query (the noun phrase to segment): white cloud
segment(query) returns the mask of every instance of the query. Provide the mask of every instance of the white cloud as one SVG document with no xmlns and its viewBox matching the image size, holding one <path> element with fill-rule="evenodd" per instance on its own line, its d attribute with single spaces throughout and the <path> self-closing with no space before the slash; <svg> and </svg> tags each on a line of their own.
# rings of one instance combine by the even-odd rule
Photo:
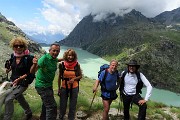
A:
<svg viewBox="0 0 180 120">
<path fill-rule="evenodd" d="M 174 9 L 178 7 L 180 7 L 180 1 L 178 0 L 141 0 L 104 0 L 69 0 L 65 0 L 70 4 L 78 6 L 81 12 L 80 14 L 85 15 L 90 14 L 88 13 L 96 14 L 109 13 L 113 12 L 117 14 L 118 15 L 122 15 L 122 10 L 125 9 L 135 9 L 139 11 L 147 17 L 153 17 L 157 15 L 166 10 L 170 10 Z M 84 7 L 85 6 L 87 7 Z"/>
<path fill-rule="evenodd" d="M 64 0 L 58 1 L 60 0 L 45 0 L 43 4 L 44 4 L 44 8 L 41 11 L 41 12 L 44 17 L 50 24 L 48 27 L 49 28 L 54 28 L 54 32 L 58 32 L 58 31 L 64 34 L 64 35 L 68 35 L 80 20 L 79 15 L 79 11 L 75 9 L 76 8 L 72 5 L 64 2 Z"/>
<path fill-rule="evenodd" d="M 28 32 L 44 33 L 46 32 L 46 27 L 40 25 L 40 21 L 39 20 L 35 18 L 34 20 L 25 22 L 26 23 L 16 23 L 18 27 L 20 27 L 23 31 Z"/>
<path fill-rule="evenodd" d="M 66 0 L 66 2 L 77 7 L 79 9 L 80 13 L 79 12 L 80 18 L 81 18 L 91 13 L 91 14 L 96 15 L 94 18 L 96 22 L 96 20 L 100 20 L 106 18 L 107 13 L 111 13 L 113 12 L 117 14 L 115 15 L 122 15 L 128 12 L 133 9 L 135 9 L 140 12 L 147 17 L 154 17 L 159 14 L 166 10 L 170 10 L 180 7 L 180 1 L 178 0 L 139 0 Z"/>
<path fill-rule="evenodd" d="M 144 15 L 148 17 L 153 17 L 157 15 L 166 10 L 171 10 L 180 7 L 180 0 L 127 0 L 42 0 L 43 8 L 39 8 L 40 14 L 38 15 L 42 15 L 41 19 L 37 19 L 37 18 L 34 19 L 30 22 L 26 22 L 22 24 L 17 24 L 21 27 L 20 28 L 26 31 L 31 31 L 44 32 L 61 33 L 65 35 L 68 35 L 83 17 L 91 13 L 91 14 L 96 15 L 94 20 L 100 20 L 106 18 L 106 13 L 111 13 L 113 12 L 117 14 L 115 15 L 123 15 L 123 14 L 128 12 L 133 9 L 135 9 L 140 12 Z M 41 24 L 42 19 L 43 17 L 48 24 L 48 25 L 45 26 Z"/>
<path fill-rule="evenodd" d="M 169 0 L 165 0 L 167 1 L 167 5 L 165 10 L 168 11 L 170 11 L 176 8 L 180 7 L 180 0 L 175 0 L 171 1 Z"/>
</svg>

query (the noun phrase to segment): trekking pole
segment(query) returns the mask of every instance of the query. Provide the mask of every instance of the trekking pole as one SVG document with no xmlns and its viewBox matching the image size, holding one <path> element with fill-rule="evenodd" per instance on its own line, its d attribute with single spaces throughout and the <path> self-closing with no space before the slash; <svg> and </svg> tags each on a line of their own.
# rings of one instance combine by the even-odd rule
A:
<svg viewBox="0 0 180 120">
<path fill-rule="evenodd" d="M 122 97 L 121 99 L 122 96 L 120 94 L 119 103 L 118 111 L 117 116 L 120 110 L 120 114 L 122 111 Z"/>
<path fill-rule="evenodd" d="M 120 110 L 120 115 L 122 111 L 122 98 L 121 97 L 123 96 L 120 96 L 120 107 L 121 105 Z"/>
<path fill-rule="evenodd" d="M 117 116 L 121 108 L 120 107 L 120 99 L 119 102 L 118 109 Z"/>
<path fill-rule="evenodd" d="M 96 95 L 97 90 L 96 92 L 95 90 L 93 97 L 93 98 L 90 105 L 89 110 L 89 112 L 91 108 L 95 97 Z"/>
</svg>

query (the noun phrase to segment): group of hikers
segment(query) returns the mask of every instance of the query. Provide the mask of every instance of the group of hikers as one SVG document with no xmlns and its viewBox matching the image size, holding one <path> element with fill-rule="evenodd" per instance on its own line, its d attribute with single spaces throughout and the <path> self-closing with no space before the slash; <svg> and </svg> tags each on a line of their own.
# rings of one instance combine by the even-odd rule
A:
<svg viewBox="0 0 180 120">
<path fill-rule="evenodd" d="M 38 59 L 36 56 L 31 56 L 28 51 L 26 53 L 28 43 L 24 38 L 20 37 L 16 37 L 10 41 L 10 46 L 14 52 L 11 56 L 8 67 L 6 67 L 6 72 L 12 72 L 10 79 L 14 87 L 12 92 L 7 95 L 4 102 L 5 108 L 3 120 L 11 120 L 14 110 L 14 105 L 13 101 L 16 99 L 24 111 L 26 120 L 32 120 L 32 112 L 28 103 L 24 97 L 23 92 L 27 89 L 29 85 L 35 77 L 35 88 L 37 92 L 40 96 L 42 101 L 42 106 L 39 120 L 56 120 L 57 114 L 57 106 L 54 95 L 53 86 L 53 82 L 57 68 L 59 67 L 58 86 L 58 95 L 60 96 L 59 119 L 61 120 L 65 119 L 65 117 L 68 99 L 69 99 L 69 105 L 68 120 L 75 120 L 76 107 L 79 89 L 79 82 L 82 77 L 82 72 L 79 64 L 77 60 L 77 56 L 76 52 L 72 49 L 67 49 L 64 53 L 62 58 L 58 58 L 60 51 L 60 45 L 56 43 L 51 44 L 49 49 L 49 53 L 44 54 L 43 56 Z M 102 116 L 103 120 L 108 120 L 108 114 L 112 101 L 118 97 L 116 90 L 119 89 L 121 98 L 122 98 L 124 110 L 124 120 L 129 120 L 130 116 L 129 112 L 132 102 L 139 106 L 138 120 L 145 120 L 146 116 L 146 111 L 147 107 L 146 103 L 151 95 L 152 87 L 151 85 L 144 75 L 140 72 L 138 70 L 140 66 L 136 60 L 131 60 L 127 65 L 127 69 L 120 74 L 117 69 L 118 65 L 118 60 L 112 60 L 109 65 L 108 68 L 102 71 L 95 82 L 93 89 L 93 92 L 96 93 L 100 83 L 101 89 L 101 93 L 102 101 L 104 108 Z M 142 98 L 140 95 L 143 84 L 147 87 L 145 98 Z M 59 66 L 56 64 L 59 63 Z"/>
</svg>

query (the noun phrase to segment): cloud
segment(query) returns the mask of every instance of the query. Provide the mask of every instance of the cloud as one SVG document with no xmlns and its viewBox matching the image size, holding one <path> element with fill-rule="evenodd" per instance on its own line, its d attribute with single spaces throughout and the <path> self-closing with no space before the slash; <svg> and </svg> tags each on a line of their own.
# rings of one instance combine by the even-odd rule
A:
<svg viewBox="0 0 180 120">
<path fill-rule="evenodd" d="M 166 10 L 170 10 L 180 7 L 180 1 L 178 0 L 173 0 L 173 3 L 172 0 L 105 0 L 107 1 L 101 0 L 75 0 L 77 1 L 71 0 L 66 0 L 67 3 L 78 6 L 81 12 L 80 14 L 82 15 L 86 15 L 90 13 L 95 14 L 102 16 L 103 19 L 105 17 L 101 15 L 107 13 L 111 13 L 113 12 L 117 14 L 118 15 L 122 15 L 124 11 L 124 13 L 125 13 L 132 9 L 135 9 L 140 12 L 147 17 L 154 17 L 162 12 Z M 85 6 L 87 7 L 84 7 Z"/>
<path fill-rule="evenodd" d="M 61 33 L 65 35 L 68 35 L 74 28 L 79 22 L 82 18 L 89 14 L 91 14 L 95 15 L 94 20 L 101 20 L 106 18 L 107 13 L 111 13 L 113 12 L 117 14 L 115 15 L 122 15 L 125 13 L 129 12 L 133 9 L 135 9 L 140 12 L 147 17 L 154 17 L 159 14 L 163 12 L 163 11 L 172 10 L 178 7 L 180 7 L 180 0 L 128 0 L 42 0 L 43 7 L 42 8 L 38 8 L 40 13 L 38 15 L 43 17 L 39 18 L 35 18 L 30 22 L 26 22 L 22 24 L 19 24 L 20 28 L 27 31 L 29 30 L 34 31 L 32 30 L 39 32 L 44 32 Z M 46 21 L 46 25 L 42 24 L 42 21 Z"/>
<path fill-rule="evenodd" d="M 45 33 L 46 31 L 46 27 L 45 27 L 41 25 L 40 26 L 40 22 L 39 19 L 35 18 L 31 21 L 28 21 L 24 23 L 16 23 L 18 27 L 19 27 L 25 32 L 30 33 L 28 32 L 34 33 L 32 32 L 41 33 Z"/>
<path fill-rule="evenodd" d="M 80 20 L 79 16 L 79 12 L 73 5 L 66 3 L 62 0 L 61 1 L 57 0 L 46 0 L 42 3 L 44 4 L 44 8 L 40 10 L 45 19 L 46 20 L 50 23 L 49 24 L 48 28 L 54 28 L 54 32 L 57 31 L 59 31 L 65 35 L 68 35 Z"/>
<path fill-rule="evenodd" d="M 63 2 L 65 2 L 70 5 L 75 7 L 79 9 L 79 18 L 81 19 L 85 16 L 89 14 L 95 15 L 94 20 L 95 21 L 99 21 L 104 19 L 107 17 L 107 13 L 114 13 L 118 16 L 119 15 L 123 16 L 122 15 L 127 13 L 134 9 L 140 12 L 147 17 L 152 18 L 150 17 L 154 17 L 159 14 L 163 12 L 163 11 L 172 10 L 178 7 L 180 7 L 180 1 L 178 0 L 173 0 L 173 2 L 170 0 L 147 0 L 149 1 L 143 0 L 105 0 L 107 1 L 101 0 L 67 0 Z"/>
<path fill-rule="evenodd" d="M 170 11 L 176 8 L 180 7 L 180 0 L 175 0 L 171 1 L 169 0 L 165 0 L 167 1 L 167 5 L 165 10 L 168 11 Z"/>
<path fill-rule="evenodd" d="M 44 33 L 44 34 L 49 32 L 53 34 L 60 33 L 58 34 L 62 34 L 66 36 L 70 33 L 81 19 L 79 15 L 80 11 L 74 5 L 70 4 L 64 2 L 64 0 L 44 0 L 42 1 L 43 7 L 41 8 L 37 8 L 40 13 L 36 13 L 37 15 L 37 17 L 32 19 L 31 21 L 27 21 L 23 23 L 19 23 L 16 21 L 14 21 L 18 27 L 19 27 L 24 31 L 27 33 L 33 33 L 34 30 L 34 33 Z"/>
</svg>

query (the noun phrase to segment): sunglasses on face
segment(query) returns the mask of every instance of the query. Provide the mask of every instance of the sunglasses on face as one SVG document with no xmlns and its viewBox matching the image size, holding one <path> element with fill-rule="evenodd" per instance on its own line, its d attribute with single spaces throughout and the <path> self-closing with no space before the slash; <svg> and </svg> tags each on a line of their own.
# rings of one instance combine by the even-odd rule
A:
<svg viewBox="0 0 180 120">
<path fill-rule="evenodd" d="M 24 45 L 13 45 L 14 48 L 19 48 L 17 47 L 21 48 L 24 48 Z"/>
</svg>

